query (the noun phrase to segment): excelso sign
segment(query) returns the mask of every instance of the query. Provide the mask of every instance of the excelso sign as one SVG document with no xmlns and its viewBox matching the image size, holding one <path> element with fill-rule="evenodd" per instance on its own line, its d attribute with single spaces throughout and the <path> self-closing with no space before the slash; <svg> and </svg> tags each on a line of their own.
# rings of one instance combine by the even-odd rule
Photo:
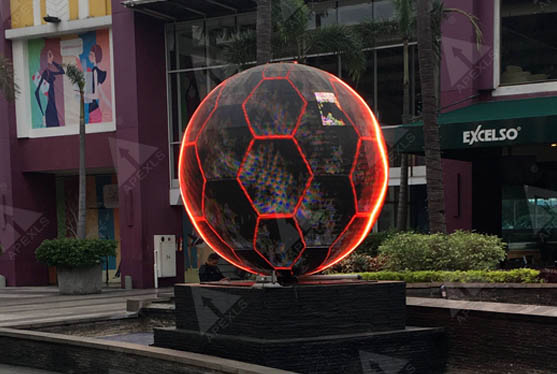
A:
<svg viewBox="0 0 557 374">
<path fill-rule="evenodd" d="M 476 143 L 498 142 L 507 141 L 512 141 L 518 138 L 521 127 L 502 128 L 494 129 L 483 129 L 481 124 L 476 127 L 476 130 L 467 131 L 463 131 L 462 136 L 463 144 L 472 145 Z"/>
</svg>

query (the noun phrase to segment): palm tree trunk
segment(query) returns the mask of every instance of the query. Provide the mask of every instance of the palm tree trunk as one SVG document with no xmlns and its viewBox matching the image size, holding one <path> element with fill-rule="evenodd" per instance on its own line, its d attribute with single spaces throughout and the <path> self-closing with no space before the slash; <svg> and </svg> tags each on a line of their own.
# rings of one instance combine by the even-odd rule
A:
<svg viewBox="0 0 557 374">
<path fill-rule="evenodd" d="M 270 61 L 272 57 L 271 43 L 272 29 L 272 7 L 271 0 L 257 0 L 257 17 L 256 21 L 257 47 L 256 57 L 257 65 L 264 64 Z"/>
<path fill-rule="evenodd" d="M 84 94 L 82 89 L 80 89 L 80 120 L 79 143 L 79 190 L 78 213 L 78 218 L 77 233 L 79 239 L 85 239 L 86 233 L 86 179 L 85 156 L 85 130 L 84 107 Z"/>
<path fill-rule="evenodd" d="M 408 214 L 408 153 L 401 153 L 400 177 L 400 181 L 398 201 L 397 222 L 397 230 L 402 231 L 406 230 L 407 226 Z M 403 62 L 404 66 L 403 85 L 403 107 L 402 122 L 406 124 L 410 122 L 410 113 L 409 70 L 409 53 L 408 38 L 405 37 L 403 41 Z"/>
<path fill-rule="evenodd" d="M 423 102 L 424 144 L 426 168 L 429 226 L 430 232 L 446 232 L 444 205 L 444 188 L 442 178 L 442 168 L 440 151 L 439 128 L 437 122 L 437 99 L 435 93 L 435 58 L 433 47 L 433 40 L 431 24 L 431 0 L 417 0 L 417 21 L 418 31 L 417 35 L 422 96 Z"/>
</svg>

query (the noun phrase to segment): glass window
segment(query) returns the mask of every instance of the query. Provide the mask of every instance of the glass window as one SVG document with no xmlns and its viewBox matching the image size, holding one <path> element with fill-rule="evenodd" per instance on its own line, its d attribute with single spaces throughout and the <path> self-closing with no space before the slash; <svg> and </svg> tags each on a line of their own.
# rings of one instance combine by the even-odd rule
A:
<svg viewBox="0 0 557 374">
<path fill-rule="evenodd" d="M 309 58 L 306 59 L 306 64 L 312 66 L 313 66 L 326 71 L 334 75 L 338 75 L 338 55 L 327 55 L 325 56 L 321 56 Z"/>
<path fill-rule="evenodd" d="M 504 240 L 510 242 L 536 242 L 542 239 L 545 241 L 550 240 L 554 241 L 557 237 L 557 195 L 557 191 L 532 186 L 524 185 L 517 186 L 505 185 L 502 192 L 502 231 Z"/>
<path fill-rule="evenodd" d="M 377 109 L 379 120 L 382 125 L 387 125 L 400 124 L 402 116 L 403 96 L 403 51 L 402 47 L 382 49 L 377 51 L 377 97 L 378 95 Z"/>
<path fill-rule="evenodd" d="M 178 50 L 178 68 L 183 69 L 206 66 L 205 49 L 205 45 L 204 26 L 202 21 L 182 24 L 176 26 L 176 38 Z"/>
<path fill-rule="evenodd" d="M 375 88 L 374 55 L 375 51 L 365 51 L 366 61 L 366 70 L 361 73 L 359 81 L 354 83 L 351 78 L 345 64 L 342 64 L 342 79 L 358 92 L 375 113 Z M 342 62 L 342 55 L 341 60 Z"/>
<path fill-rule="evenodd" d="M 238 29 L 240 32 L 252 30 L 253 31 L 257 30 L 256 29 L 256 13 L 250 13 L 246 14 L 242 14 L 237 16 Z"/>
<path fill-rule="evenodd" d="M 538 2 L 519 0 L 501 0 L 501 85 L 508 85 L 540 82 L 557 79 L 557 21 L 557 2 Z"/>
<path fill-rule="evenodd" d="M 212 20 L 208 20 L 206 23 L 207 30 L 208 50 L 208 65 L 223 65 L 227 63 L 225 46 L 231 40 L 231 36 L 236 33 L 236 26 L 235 17 L 225 17 Z"/>
<path fill-rule="evenodd" d="M 167 27 L 166 37 L 167 51 L 168 52 L 167 57 L 167 69 L 171 70 L 175 70 L 177 66 L 176 51 L 175 24 L 168 24 Z"/>
<path fill-rule="evenodd" d="M 373 19 L 377 21 L 386 20 L 390 20 L 394 18 L 395 14 L 395 8 L 392 0 L 373 0 Z"/>
<path fill-rule="evenodd" d="M 255 30 L 256 13 L 245 13 L 240 15 L 169 25 L 167 29 L 169 116 L 169 124 L 171 151 L 180 143 L 185 129 L 194 111 L 208 93 L 225 79 L 236 72 L 234 66 L 227 64 L 225 49 L 228 38 L 237 31 Z M 337 75 L 341 74 L 342 79 L 356 89 L 376 114 L 382 125 L 400 124 L 402 115 L 402 96 L 403 64 L 402 47 L 382 47 L 365 51 L 367 62 L 365 71 L 361 73 L 359 81 L 355 82 L 350 79 L 347 67 L 343 63 L 343 55 L 325 54 L 306 58 L 305 63 Z M 370 19 L 374 14 L 376 19 L 392 18 L 393 12 L 391 1 L 343 0 L 338 2 L 338 17 L 342 23 L 351 25 Z M 337 1 L 320 1 L 307 3 L 312 10 L 311 28 L 334 24 L 337 22 Z M 418 72 L 418 60 L 415 46 L 410 46 L 410 75 L 412 116 L 419 115 L 421 110 L 420 90 Z M 172 178 L 176 177 L 175 170 Z"/>
<path fill-rule="evenodd" d="M 339 12 L 339 23 L 346 25 L 353 25 L 358 24 L 362 22 L 372 20 L 373 16 L 373 12 L 372 5 L 371 1 L 353 0 L 344 0 L 339 3 L 338 14 Z"/>
<path fill-rule="evenodd" d="M 309 25 L 308 25 L 310 29 L 318 28 L 322 26 L 332 25 L 337 24 L 337 18 L 336 1 L 326 1 L 328 2 L 316 3 L 309 4 L 312 11 L 312 16 Z"/>
</svg>

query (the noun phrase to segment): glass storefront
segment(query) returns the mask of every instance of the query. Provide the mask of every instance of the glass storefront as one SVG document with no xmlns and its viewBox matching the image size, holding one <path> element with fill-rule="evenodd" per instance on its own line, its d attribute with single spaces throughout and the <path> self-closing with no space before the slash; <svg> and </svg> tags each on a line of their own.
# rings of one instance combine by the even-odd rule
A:
<svg viewBox="0 0 557 374">
<path fill-rule="evenodd" d="M 226 46 L 236 32 L 250 30 L 255 30 L 256 16 L 253 12 L 238 15 L 167 25 L 167 68 L 169 107 L 169 125 L 172 179 L 177 179 L 176 168 L 180 142 L 186 125 L 199 104 L 211 89 L 237 71 L 227 58 Z M 343 63 L 343 56 L 330 52 L 306 56 L 305 63 L 327 71 L 344 79 L 355 88 L 373 109 L 382 125 L 401 124 L 402 88 L 398 92 L 397 87 L 402 87 L 403 73 L 402 46 L 397 38 L 389 37 L 390 45 L 382 44 L 376 47 L 369 47 L 364 50 L 367 60 L 366 68 L 358 82 L 351 81 Z M 354 27 L 363 22 L 379 22 L 392 21 L 394 14 L 394 7 L 391 0 L 364 1 L 360 0 L 344 0 L 342 1 L 324 1 L 307 3 L 312 15 L 307 26 L 309 30 L 329 25 L 340 24 Z M 418 92 L 419 92 L 416 43 L 411 43 L 410 52 L 411 70 L 411 101 L 412 115 L 417 115 L 420 105 Z"/>
<path fill-rule="evenodd" d="M 557 80 L 557 22 L 557 2 L 549 1 L 501 0 L 501 85 L 507 85 L 533 83 Z"/>
</svg>

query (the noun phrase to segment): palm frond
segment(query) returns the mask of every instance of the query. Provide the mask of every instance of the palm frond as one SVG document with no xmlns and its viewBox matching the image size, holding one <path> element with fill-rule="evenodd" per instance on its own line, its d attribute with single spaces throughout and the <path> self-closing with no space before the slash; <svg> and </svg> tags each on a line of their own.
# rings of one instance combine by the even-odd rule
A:
<svg viewBox="0 0 557 374">
<path fill-rule="evenodd" d="M 63 66 L 66 70 L 65 74 L 72 83 L 73 84 L 78 86 L 80 90 L 83 90 L 85 86 L 85 81 L 84 74 L 76 65 L 72 64 L 67 64 Z"/>
<path fill-rule="evenodd" d="M 395 8 L 395 18 L 398 23 L 399 27 L 399 32 L 402 37 L 408 39 L 416 31 L 412 28 L 415 26 L 415 10 L 413 6 L 414 2 L 410 0 L 392 0 Z"/>
<path fill-rule="evenodd" d="M 0 90 L 4 96 L 6 100 L 10 101 L 14 100 L 16 96 L 20 91 L 18 85 L 15 83 L 14 78 L 13 65 L 11 61 L 7 58 L 3 56 L 0 56 Z"/>
<path fill-rule="evenodd" d="M 366 60 L 364 52 L 362 50 L 362 42 L 357 33 L 349 27 L 342 25 L 330 25 L 305 33 L 305 55 L 309 54 L 330 52 L 341 53 L 343 57 L 343 62 L 352 79 L 357 82 L 361 74 L 366 68 Z"/>
<path fill-rule="evenodd" d="M 303 44 L 303 36 L 308 27 L 311 12 L 309 8 L 303 0 L 277 0 L 273 2 L 272 16 L 273 30 L 272 42 L 273 48 L 273 54 L 275 58 L 279 57 L 294 56 L 298 58 L 302 58 Z"/>
<path fill-rule="evenodd" d="M 370 19 L 364 21 L 357 25 L 353 26 L 355 31 L 359 34 L 364 47 L 372 47 L 387 40 L 391 42 L 393 35 L 399 40 L 400 30 L 400 24 L 395 20 L 374 20 Z"/>
<path fill-rule="evenodd" d="M 239 71 L 243 69 L 248 63 L 256 60 L 256 34 L 255 30 L 246 30 L 248 31 L 239 32 L 231 35 L 229 40 L 226 43 L 224 47 L 224 53 L 227 59 L 232 65 L 232 69 Z"/>
</svg>

